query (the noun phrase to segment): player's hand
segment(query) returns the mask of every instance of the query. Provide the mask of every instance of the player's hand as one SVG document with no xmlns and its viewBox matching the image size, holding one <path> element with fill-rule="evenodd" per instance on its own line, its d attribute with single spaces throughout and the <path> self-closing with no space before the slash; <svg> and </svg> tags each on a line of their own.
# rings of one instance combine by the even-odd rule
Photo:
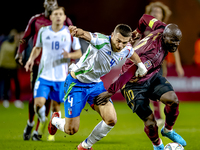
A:
<svg viewBox="0 0 200 150">
<path fill-rule="evenodd" d="M 138 30 L 134 30 L 132 33 L 132 39 L 135 40 L 136 40 L 140 38 L 140 34 L 136 31 Z"/>
<path fill-rule="evenodd" d="M 69 30 L 71 35 L 77 37 L 79 37 L 84 34 L 84 31 L 82 29 L 78 28 L 75 26 L 69 26 Z"/>
<path fill-rule="evenodd" d="M 135 76 L 138 77 L 142 77 L 146 75 L 148 70 L 146 69 L 145 65 L 141 62 L 137 64 L 138 68 L 136 71 Z"/>
<path fill-rule="evenodd" d="M 130 41 L 131 45 L 134 46 L 135 42 L 140 39 L 140 34 L 136 31 L 138 30 L 134 30 L 132 33 L 132 37 Z"/>
<path fill-rule="evenodd" d="M 108 92 L 107 90 L 106 92 L 104 92 L 100 94 L 94 98 L 94 104 L 99 105 L 105 105 L 109 100 L 113 94 Z"/>
<path fill-rule="evenodd" d="M 63 51 L 61 55 L 63 55 L 64 58 L 70 58 L 70 53 L 68 53 L 64 48 Z"/>
<path fill-rule="evenodd" d="M 27 73 L 30 69 L 31 72 L 34 64 L 34 61 L 29 59 L 24 67 Z"/>
<path fill-rule="evenodd" d="M 69 28 L 68 28 L 70 32 L 71 36 L 76 36 L 76 35 L 78 31 L 77 27 L 75 26 L 69 26 Z"/>
<path fill-rule="evenodd" d="M 18 52 L 15 57 L 16 62 L 20 64 L 21 65 L 23 65 L 22 60 L 22 54 Z"/>
</svg>

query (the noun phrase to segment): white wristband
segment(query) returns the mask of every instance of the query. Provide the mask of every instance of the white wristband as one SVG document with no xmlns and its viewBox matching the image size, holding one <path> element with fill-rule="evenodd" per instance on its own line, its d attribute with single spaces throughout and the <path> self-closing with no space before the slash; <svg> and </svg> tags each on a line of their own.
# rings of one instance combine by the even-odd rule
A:
<svg viewBox="0 0 200 150">
<path fill-rule="evenodd" d="M 145 65 L 141 62 L 137 64 L 137 66 L 142 68 L 142 67 Z"/>
</svg>

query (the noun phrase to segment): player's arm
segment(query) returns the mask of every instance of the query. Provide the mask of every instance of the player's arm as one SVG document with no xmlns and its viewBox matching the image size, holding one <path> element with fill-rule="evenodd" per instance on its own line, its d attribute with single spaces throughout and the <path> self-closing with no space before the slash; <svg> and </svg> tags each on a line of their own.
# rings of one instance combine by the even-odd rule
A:
<svg viewBox="0 0 200 150">
<path fill-rule="evenodd" d="M 81 38 L 89 42 L 90 42 L 92 38 L 91 39 L 91 34 L 87 31 L 81 30 L 83 29 L 78 28 L 75 26 L 69 26 L 69 30 L 71 35 L 74 37 L 74 36 L 80 38 Z"/>
<path fill-rule="evenodd" d="M 135 76 L 135 73 L 137 69 L 137 66 L 133 64 L 127 71 L 120 75 L 118 79 L 113 83 L 110 86 L 107 91 L 104 92 L 100 94 L 96 97 L 95 96 L 94 103 L 94 104 L 99 105 L 103 105 L 107 103 L 112 95 L 113 95 L 127 83 L 131 78 Z"/>
<path fill-rule="evenodd" d="M 142 62 L 139 56 L 138 55 L 131 46 L 130 44 L 126 44 L 128 45 L 124 48 L 126 49 L 130 52 L 129 53 L 126 57 L 133 61 L 135 65 L 137 65 L 138 68 L 136 72 L 135 73 L 136 77 L 139 77 L 137 76 L 141 77 L 145 76 L 147 72 L 147 70 L 145 66 Z"/>
<path fill-rule="evenodd" d="M 184 71 L 182 67 L 180 57 L 178 49 L 175 53 L 174 51 L 175 63 L 176 67 L 176 71 L 179 77 L 185 76 L 184 75 Z"/>
<path fill-rule="evenodd" d="M 31 52 L 30 56 L 24 68 L 25 68 L 26 71 L 30 70 L 31 72 L 32 70 L 32 68 L 34 64 L 34 60 L 38 57 L 40 53 L 42 48 L 40 47 L 33 47 L 32 51 Z"/>
<path fill-rule="evenodd" d="M 63 48 L 63 53 L 62 54 L 64 58 L 77 59 L 78 59 L 82 56 L 82 52 L 81 49 L 78 49 L 73 52 L 70 53 L 66 52 Z"/>
<path fill-rule="evenodd" d="M 42 32 L 44 28 L 43 27 L 41 28 L 40 29 L 38 33 L 35 48 L 34 46 L 31 52 L 30 56 L 24 68 L 25 68 L 27 72 L 29 70 L 32 71 L 32 66 L 33 68 L 34 61 L 39 55 L 42 49 L 42 33 L 44 32 Z"/>
<path fill-rule="evenodd" d="M 64 50 L 66 49 L 63 49 L 63 53 L 62 54 L 64 58 L 77 59 L 79 59 L 82 55 L 81 46 L 78 38 L 74 37 L 73 38 L 72 46 L 73 52 L 68 53 L 68 52 Z"/>
<path fill-rule="evenodd" d="M 165 28 L 166 24 L 158 20 L 154 17 L 150 15 L 144 14 L 140 19 L 138 23 L 137 30 L 136 28 L 137 32 L 142 33 L 146 30 L 146 27 L 150 27 L 153 31 L 158 29 L 161 28 Z"/>
<path fill-rule="evenodd" d="M 35 17 L 32 17 L 29 21 L 24 33 L 24 35 L 22 39 L 20 41 L 17 53 L 15 57 L 15 60 L 19 62 L 20 65 L 23 65 L 22 60 L 22 53 L 26 48 L 28 44 L 28 40 L 34 35 L 34 27 Z"/>
<path fill-rule="evenodd" d="M 135 71 L 135 76 L 138 77 L 138 76 L 141 77 L 145 76 L 147 74 L 147 70 L 145 66 L 142 62 L 140 58 L 136 52 L 134 52 L 132 56 L 130 58 L 135 64 L 135 66 L 136 64 L 138 68 L 136 72 Z"/>
</svg>

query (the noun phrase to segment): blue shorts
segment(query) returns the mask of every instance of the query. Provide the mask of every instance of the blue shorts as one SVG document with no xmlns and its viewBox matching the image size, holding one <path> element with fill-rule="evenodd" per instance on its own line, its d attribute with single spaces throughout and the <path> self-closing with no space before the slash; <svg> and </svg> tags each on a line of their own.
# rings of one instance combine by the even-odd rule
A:
<svg viewBox="0 0 200 150">
<path fill-rule="evenodd" d="M 44 97 L 47 101 L 48 97 L 53 100 L 59 102 L 57 103 L 64 102 L 63 97 L 64 99 L 64 80 L 63 82 L 59 82 L 49 81 L 41 78 L 37 78 L 39 79 L 35 82 L 34 91 L 34 98 L 40 97 Z"/>
<path fill-rule="evenodd" d="M 88 102 L 93 109 L 94 106 L 93 99 L 101 93 L 106 91 L 106 89 L 104 87 L 103 82 L 95 83 L 83 83 L 74 78 L 69 74 L 66 79 L 64 89 L 65 93 L 64 102 L 65 113 L 65 117 L 69 118 L 73 118 L 79 116 L 82 110 L 85 106 L 86 102 Z"/>
</svg>

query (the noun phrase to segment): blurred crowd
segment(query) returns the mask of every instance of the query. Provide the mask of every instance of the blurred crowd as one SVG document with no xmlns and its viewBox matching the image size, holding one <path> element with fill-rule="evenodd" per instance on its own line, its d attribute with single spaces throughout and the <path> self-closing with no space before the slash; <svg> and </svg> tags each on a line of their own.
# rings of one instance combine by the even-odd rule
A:
<svg viewBox="0 0 200 150">
<path fill-rule="evenodd" d="M 20 99 L 20 93 L 21 95 L 20 88 L 20 82 L 18 76 L 18 70 L 20 67 L 15 60 L 15 57 L 20 39 L 23 37 L 23 33 L 25 32 L 19 32 L 15 29 L 11 29 L 9 34 L 7 35 L 1 35 L 0 38 L 0 82 L 0 100 L 3 100 L 3 103 L 4 107 L 9 107 L 9 101 L 11 98 L 11 83 L 13 79 L 15 87 L 14 89 L 15 91 L 15 99 L 14 103 L 16 107 L 23 108 L 23 104 Z"/>
</svg>

